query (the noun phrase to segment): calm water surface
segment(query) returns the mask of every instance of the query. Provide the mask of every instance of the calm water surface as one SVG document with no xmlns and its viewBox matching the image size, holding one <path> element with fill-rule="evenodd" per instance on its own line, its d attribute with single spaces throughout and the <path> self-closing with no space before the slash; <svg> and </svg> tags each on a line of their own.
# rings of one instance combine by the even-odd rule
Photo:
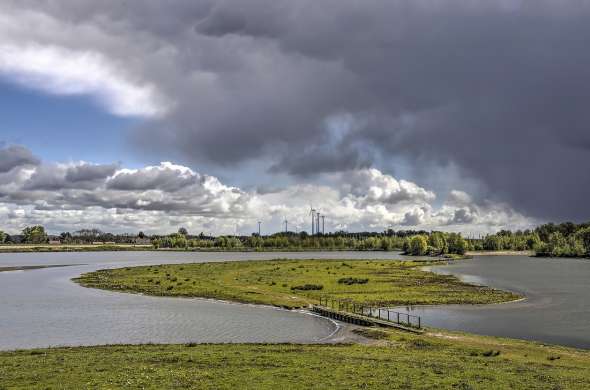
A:
<svg viewBox="0 0 590 390">
<path fill-rule="evenodd" d="M 578 259 L 556 259 L 534 258 L 522 256 L 477 256 L 472 260 L 445 266 L 431 267 L 434 272 L 455 275 L 469 282 L 517 292 L 527 297 L 526 301 L 495 305 L 456 305 L 404 308 L 411 313 L 422 316 L 423 322 L 428 325 L 443 328 L 466 331 L 481 334 L 511 337 L 590 349 L 590 260 Z"/>
<path fill-rule="evenodd" d="M 34 265 L 77 264 L 69 267 L 5 272 L 0 272 L 0 350 L 65 345 L 71 346 L 121 343 L 246 342 L 317 342 L 329 337 L 337 328 L 332 321 L 307 314 L 268 307 L 227 303 L 209 300 L 154 297 L 112 292 L 81 287 L 70 280 L 82 273 L 98 269 L 150 264 L 285 258 L 391 258 L 394 254 L 379 252 L 264 253 L 164 252 L 82 252 L 78 253 L 34 253 L 0 254 L 0 267 Z"/>
</svg>

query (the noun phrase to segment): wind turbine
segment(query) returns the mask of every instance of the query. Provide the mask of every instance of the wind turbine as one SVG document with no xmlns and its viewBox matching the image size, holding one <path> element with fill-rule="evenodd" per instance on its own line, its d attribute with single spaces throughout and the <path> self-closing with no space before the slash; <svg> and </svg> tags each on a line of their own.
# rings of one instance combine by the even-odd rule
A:
<svg viewBox="0 0 590 390">
<path fill-rule="evenodd" d="M 261 221 L 258 221 L 258 232 L 260 238 L 261 235 Z"/>
<path fill-rule="evenodd" d="M 319 223 L 320 217 L 320 213 L 321 212 L 317 211 L 316 218 L 316 234 L 320 235 L 320 227 Z"/>
<path fill-rule="evenodd" d="M 325 215 L 323 215 L 321 216 L 322 220 L 322 234 L 325 234 L 325 229 L 324 231 L 325 225 Z"/>
<path fill-rule="evenodd" d="M 285 225 L 285 233 L 289 232 L 288 231 L 288 221 L 285 215 L 284 220 L 285 221 L 283 221 Z"/>
<path fill-rule="evenodd" d="M 311 224 L 312 229 L 311 233 L 312 237 L 314 234 L 315 228 L 314 230 L 315 224 L 315 214 L 316 210 L 314 209 L 312 205 L 310 205 L 310 211 L 311 219 L 312 223 Z"/>
</svg>

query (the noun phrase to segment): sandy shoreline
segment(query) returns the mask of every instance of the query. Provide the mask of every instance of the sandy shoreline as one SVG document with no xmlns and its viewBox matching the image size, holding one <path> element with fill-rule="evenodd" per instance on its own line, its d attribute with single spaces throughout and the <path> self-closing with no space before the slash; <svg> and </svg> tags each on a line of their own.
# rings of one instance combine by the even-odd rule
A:
<svg viewBox="0 0 590 390">
<path fill-rule="evenodd" d="M 466 255 L 471 256 L 532 256 L 534 255 L 534 251 L 468 251 L 467 250 Z"/>
</svg>

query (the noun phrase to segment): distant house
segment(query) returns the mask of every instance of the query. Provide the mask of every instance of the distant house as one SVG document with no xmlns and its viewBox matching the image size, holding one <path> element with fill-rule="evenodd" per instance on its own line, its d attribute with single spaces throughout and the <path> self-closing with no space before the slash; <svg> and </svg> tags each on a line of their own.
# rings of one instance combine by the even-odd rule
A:
<svg viewBox="0 0 590 390">
<path fill-rule="evenodd" d="M 59 240 L 49 240 L 48 243 L 50 245 L 61 245 L 62 242 Z"/>
</svg>

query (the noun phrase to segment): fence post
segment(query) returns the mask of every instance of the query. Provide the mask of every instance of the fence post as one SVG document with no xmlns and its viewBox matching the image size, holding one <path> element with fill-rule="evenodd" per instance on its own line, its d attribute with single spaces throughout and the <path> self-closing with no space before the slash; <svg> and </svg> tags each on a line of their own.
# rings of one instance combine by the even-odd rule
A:
<svg viewBox="0 0 590 390">
<path fill-rule="evenodd" d="M 418 327 L 420 330 L 421 326 L 421 318 L 422 317 L 418 316 Z"/>
<path fill-rule="evenodd" d="M 397 322 L 399 325 L 400 321 L 400 314 L 401 313 L 397 312 Z"/>
</svg>

